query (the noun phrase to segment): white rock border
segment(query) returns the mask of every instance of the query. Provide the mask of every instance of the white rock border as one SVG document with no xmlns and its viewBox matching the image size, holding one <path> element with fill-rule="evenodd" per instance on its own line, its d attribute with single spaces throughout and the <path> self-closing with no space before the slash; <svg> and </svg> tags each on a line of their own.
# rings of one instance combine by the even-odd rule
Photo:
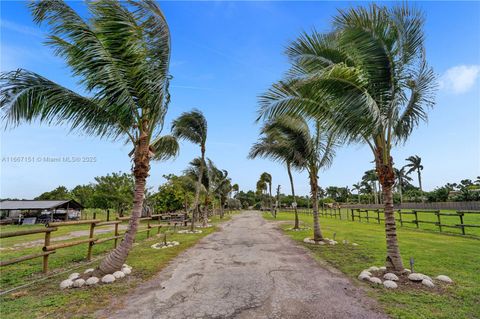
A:
<svg viewBox="0 0 480 319">
<path fill-rule="evenodd" d="M 112 274 L 105 274 L 100 280 L 98 277 L 92 276 L 86 279 L 80 278 L 79 273 L 74 273 L 70 274 L 68 279 L 62 281 L 59 285 L 61 289 L 76 288 L 80 288 L 84 286 L 94 286 L 101 282 L 101 283 L 105 284 L 109 284 L 124 277 L 132 273 L 132 267 L 123 263 L 121 271 L 116 271 Z M 89 274 L 95 271 L 91 268 L 86 270 L 85 270 L 84 274 Z"/>
<path fill-rule="evenodd" d="M 176 232 L 179 234 L 200 234 L 204 232 L 201 230 L 193 230 L 195 231 L 187 230 L 180 230 Z"/>
<path fill-rule="evenodd" d="M 170 248 L 176 246 L 178 246 L 180 243 L 177 241 L 171 241 L 166 242 L 166 244 L 162 242 L 160 243 L 156 243 L 152 245 L 151 244 L 151 248 L 156 249 L 161 249 Z"/>
</svg>

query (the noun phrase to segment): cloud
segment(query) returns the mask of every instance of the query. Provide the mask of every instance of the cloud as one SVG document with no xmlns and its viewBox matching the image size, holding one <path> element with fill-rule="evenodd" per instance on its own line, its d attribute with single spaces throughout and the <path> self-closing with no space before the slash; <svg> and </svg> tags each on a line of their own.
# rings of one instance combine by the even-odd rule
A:
<svg viewBox="0 0 480 319">
<path fill-rule="evenodd" d="M 474 86 L 477 79 L 480 75 L 480 65 L 460 65 L 449 68 L 441 77 L 439 82 L 440 88 L 455 94 L 461 94 L 466 92 L 470 90 Z"/>
</svg>

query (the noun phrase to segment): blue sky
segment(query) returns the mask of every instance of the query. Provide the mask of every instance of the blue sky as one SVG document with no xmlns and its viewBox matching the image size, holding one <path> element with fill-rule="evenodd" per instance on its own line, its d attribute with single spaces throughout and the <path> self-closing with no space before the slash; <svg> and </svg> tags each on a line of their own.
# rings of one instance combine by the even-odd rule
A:
<svg viewBox="0 0 480 319">
<path fill-rule="evenodd" d="M 209 128 L 207 155 L 220 167 L 228 170 L 234 182 L 239 183 L 241 189 L 254 189 L 258 177 L 264 170 L 272 173 L 274 185 L 282 184 L 282 191 L 289 191 L 288 178 L 282 165 L 265 160 L 248 160 L 246 156 L 250 147 L 258 136 L 258 125 L 254 123 L 257 106 L 257 96 L 263 92 L 286 71 L 288 64 L 283 52 L 286 45 L 302 31 L 314 29 L 327 32 L 337 8 L 364 5 L 368 2 L 216 2 L 162 2 L 161 6 L 167 17 L 172 33 L 172 54 L 171 73 L 174 77 L 171 87 L 172 101 L 167 119 L 167 133 L 172 119 L 194 107 L 202 110 L 208 119 Z M 421 155 L 424 167 L 422 182 L 426 191 L 449 182 L 480 176 L 480 2 L 416 2 L 412 4 L 423 9 L 426 15 L 426 49 L 428 60 L 438 75 L 440 84 L 435 107 L 429 114 L 429 121 L 418 128 L 407 143 L 392 152 L 397 166 L 405 164 L 404 158 L 414 154 Z M 37 124 L 25 125 L 1 132 L 1 184 L 0 197 L 32 198 L 61 184 L 69 188 L 92 182 L 94 177 L 116 171 L 129 171 L 131 166 L 128 154 L 131 148 L 120 143 L 69 133 L 68 127 L 51 127 Z M 34 25 L 25 2 L 1 1 L 1 49 L 0 70 L 5 71 L 22 67 L 33 71 L 75 90 L 80 91 L 64 62 L 53 55 L 51 49 L 42 45 L 45 38 L 45 28 Z M 372 152 L 362 145 L 350 145 L 339 150 L 332 168 L 320 174 L 320 185 L 347 186 L 359 181 L 364 171 L 371 168 Z M 182 142 L 180 155 L 176 160 L 153 164 L 148 184 L 155 189 L 164 181 L 162 174 L 182 172 L 193 157 L 198 156 L 198 147 Z M 4 160 L 12 156 L 39 157 L 95 157 L 95 163 L 12 163 Z M 309 192 L 306 173 L 295 173 L 295 183 L 299 194 Z M 82 13 L 86 13 L 83 3 L 78 1 L 70 4 Z"/>
</svg>

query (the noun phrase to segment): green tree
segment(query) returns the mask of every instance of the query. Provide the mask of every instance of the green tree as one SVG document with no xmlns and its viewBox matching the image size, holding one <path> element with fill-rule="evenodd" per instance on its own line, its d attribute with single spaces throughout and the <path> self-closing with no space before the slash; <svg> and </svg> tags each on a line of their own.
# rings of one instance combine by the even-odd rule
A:
<svg viewBox="0 0 480 319">
<path fill-rule="evenodd" d="M 134 199 L 135 183 L 134 175 L 120 172 L 114 173 L 103 176 L 95 177 L 96 184 L 94 186 L 94 193 L 92 198 L 95 208 L 107 209 L 112 208 L 116 209 L 120 213 L 130 208 Z"/>
<path fill-rule="evenodd" d="M 65 186 L 59 186 L 53 190 L 49 192 L 45 192 L 34 199 L 36 200 L 67 200 L 72 198 L 72 195 Z"/>
<path fill-rule="evenodd" d="M 93 184 L 89 184 L 87 185 L 78 185 L 72 189 L 70 193 L 72 198 L 81 204 L 86 208 L 95 208 L 95 204 L 93 199 L 95 191 L 95 188 Z"/>
<path fill-rule="evenodd" d="M 388 269 L 400 271 L 404 269 L 397 238 L 393 206 L 393 187 L 395 180 L 391 150 L 397 144 L 406 141 L 415 127 L 427 117 L 427 109 L 434 105 L 435 78 L 433 71 L 426 63 L 423 26 L 425 19 L 419 10 L 404 5 L 389 7 L 373 4 L 368 7 L 361 7 L 342 10 L 334 17 L 332 33 L 322 34 L 315 31 L 303 34 L 286 49 L 292 65 L 286 79 L 274 85 L 261 99 L 260 116 L 269 117 L 287 113 L 308 116 L 325 124 L 329 130 L 342 134 L 347 141 L 358 141 L 368 145 L 374 157 L 376 170 L 383 192 L 387 249 L 386 265 Z"/>
<path fill-rule="evenodd" d="M 412 178 L 408 176 L 408 175 L 405 170 L 405 167 L 400 168 L 402 169 L 398 169 L 394 168 L 394 170 L 396 178 L 396 183 L 398 190 L 400 198 L 400 203 L 403 203 L 403 191 L 404 187 L 410 184 L 409 182 L 412 181 Z"/>
<path fill-rule="evenodd" d="M 170 57 L 170 33 L 165 17 L 155 1 L 151 0 L 122 2 L 104 0 L 87 2 L 90 16 L 84 19 L 62 0 L 34 1 L 30 5 L 35 23 L 47 23 L 49 38 L 47 44 L 53 47 L 55 54 L 65 59 L 73 74 L 79 79 L 85 95 L 79 94 L 36 73 L 22 69 L 0 74 L 0 106 L 8 125 L 16 125 L 22 122 L 30 122 L 37 119 L 50 124 L 70 123 L 72 130 L 80 130 L 87 134 L 106 138 L 127 140 L 132 147 L 133 171 L 135 182 L 135 194 L 130 222 L 123 241 L 104 258 L 95 272 L 97 276 L 119 270 L 125 261 L 132 246 L 136 234 L 143 205 L 146 181 L 150 168 L 150 161 L 170 158 L 177 153 L 178 145 L 173 137 L 160 135 L 170 99 L 168 91 L 170 76 L 168 72 Z"/>
<path fill-rule="evenodd" d="M 208 203 L 208 195 L 210 188 L 210 178 L 207 165 L 205 160 L 201 157 L 197 157 L 190 162 L 188 168 L 184 171 L 185 175 L 192 179 L 195 183 L 196 191 L 195 190 L 194 208 L 194 214 L 192 214 L 192 219 L 191 230 L 195 229 L 194 228 L 194 220 L 201 217 L 205 225 L 207 224 L 206 220 L 207 216 L 204 216 L 200 208 L 200 195 L 202 191 L 205 199 L 204 203 L 205 203 L 204 213 L 206 214 Z M 198 212 L 197 215 L 195 212 Z"/>
<path fill-rule="evenodd" d="M 202 181 L 201 180 L 203 173 L 206 169 L 205 160 L 207 133 L 207 122 L 202 112 L 198 110 L 193 110 L 193 111 L 182 113 L 172 124 L 172 134 L 177 138 L 189 141 L 200 146 L 201 156 L 198 164 L 200 164 L 199 169 L 196 192 L 195 196 L 193 213 L 192 214 L 192 219 L 191 228 L 194 229 L 194 224 L 196 217 L 200 215 L 199 199 Z"/>
<path fill-rule="evenodd" d="M 418 155 L 414 155 L 407 158 L 405 161 L 410 162 L 403 167 L 408 168 L 408 170 L 406 173 L 407 175 L 415 171 L 417 172 L 419 187 L 420 191 L 423 192 L 421 174 L 421 170 L 423 170 L 423 166 L 421 163 L 421 159 Z"/>
<path fill-rule="evenodd" d="M 260 181 L 261 179 L 268 187 L 268 198 L 271 214 L 276 217 L 274 213 L 272 197 L 272 177 L 269 173 L 265 172 L 263 172 L 260 177 Z"/>
</svg>

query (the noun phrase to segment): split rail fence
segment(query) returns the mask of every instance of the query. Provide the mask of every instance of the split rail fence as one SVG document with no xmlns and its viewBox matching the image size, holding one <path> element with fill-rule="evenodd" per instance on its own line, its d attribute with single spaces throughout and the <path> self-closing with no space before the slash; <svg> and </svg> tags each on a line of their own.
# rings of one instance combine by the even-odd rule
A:
<svg viewBox="0 0 480 319">
<path fill-rule="evenodd" d="M 94 245 L 110 241 L 113 241 L 113 248 L 117 248 L 118 240 L 123 238 L 126 233 L 119 233 L 119 224 L 129 221 L 130 217 L 117 217 L 117 219 L 112 221 L 103 221 L 99 219 L 94 215 L 93 219 L 72 221 L 54 222 L 49 223 L 43 228 L 0 233 L 0 239 L 41 233 L 45 233 L 42 252 L 26 255 L 8 260 L 0 261 L 0 267 L 9 265 L 41 257 L 43 258 L 43 273 L 48 273 L 49 265 L 49 256 L 55 253 L 58 249 L 62 249 L 83 244 L 88 244 L 86 260 L 90 261 L 92 257 L 92 250 Z M 89 225 L 89 233 L 88 238 L 84 239 L 54 244 L 51 242 L 52 234 L 61 227 L 71 226 L 73 225 Z M 177 226 L 187 226 L 188 219 L 178 220 L 164 220 L 165 214 L 156 214 L 149 217 L 140 218 L 140 221 L 148 221 L 145 227 L 141 227 L 137 230 L 137 234 L 146 232 L 146 237 L 150 238 L 150 233 L 156 229 L 159 235 L 160 229 L 165 226 L 169 227 L 173 226 L 175 231 Z M 109 237 L 101 238 L 95 236 L 95 227 L 114 225 L 113 236 Z"/>
<path fill-rule="evenodd" d="M 437 231 L 444 232 L 445 228 L 458 229 L 462 235 L 480 236 L 479 232 L 472 233 L 470 230 L 480 228 L 480 223 L 470 222 L 472 220 L 480 221 L 480 211 L 474 210 L 459 210 L 451 212 L 447 212 L 440 210 L 421 210 L 409 209 L 407 210 L 395 209 L 395 219 L 400 226 L 414 225 L 415 228 L 422 229 L 421 225 L 431 225 L 435 226 Z M 321 207 L 319 211 L 319 216 L 333 218 L 341 220 L 345 220 L 363 222 L 374 222 L 379 224 L 385 220 L 383 209 L 368 209 L 352 208 L 330 207 Z M 303 214 L 313 214 L 311 209 L 300 208 L 296 211 Z M 450 222 L 454 218 L 458 218 L 458 222 L 445 224 L 445 217 L 442 222 L 442 216 L 448 217 Z M 286 209 L 287 212 L 294 213 L 293 209 Z M 426 218 L 430 216 L 433 218 Z M 477 218 L 471 218 L 475 216 Z"/>
</svg>

